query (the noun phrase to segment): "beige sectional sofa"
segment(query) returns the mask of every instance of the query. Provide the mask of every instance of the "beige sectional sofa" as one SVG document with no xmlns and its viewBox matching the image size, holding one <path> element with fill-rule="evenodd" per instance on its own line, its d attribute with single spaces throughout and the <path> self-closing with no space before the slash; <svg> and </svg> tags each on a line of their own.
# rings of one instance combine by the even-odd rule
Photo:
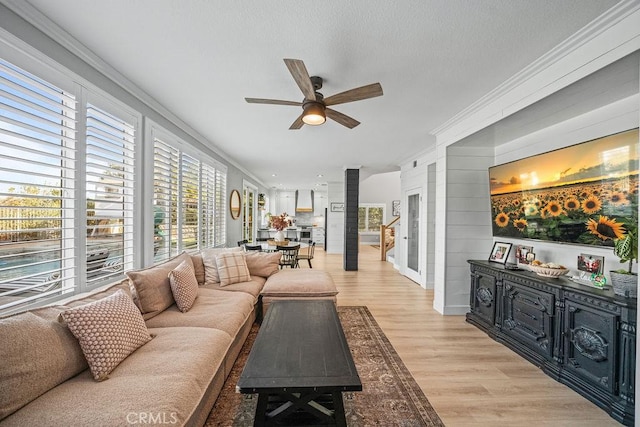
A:
<svg viewBox="0 0 640 427">
<path fill-rule="evenodd" d="M 300 271 L 278 270 L 277 255 L 244 255 L 249 273 L 247 280 L 223 283 L 224 276 L 218 277 L 220 283 L 213 281 L 210 273 L 222 250 L 207 250 L 195 255 L 183 254 L 167 262 L 151 268 L 127 273 L 129 278 L 84 295 L 78 295 L 49 307 L 35 309 L 0 319 L 0 426 L 83 426 L 117 426 L 138 424 L 203 425 L 260 310 L 261 292 L 271 278 L 283 279 L 290 274 L 292 284 Z M 135 313 L 149 337 L 109 373 L 107 379 L 97 381 L 93 365 L 89 370 L 83 347 L 65 322 L 72 311 L 103 304 L 117 298 L 137 308 Z M 168 274 L 179 266 L 190 265 L 197 282 L 195 300 L 188 311 L 182 312 L 170 297 L 174 283 L 166 279 Z"/>
</svg>

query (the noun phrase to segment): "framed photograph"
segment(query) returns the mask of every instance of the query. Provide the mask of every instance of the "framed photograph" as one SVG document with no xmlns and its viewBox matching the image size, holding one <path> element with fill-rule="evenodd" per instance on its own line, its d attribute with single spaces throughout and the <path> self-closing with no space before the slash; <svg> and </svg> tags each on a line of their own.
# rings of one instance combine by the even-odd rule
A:
<svg viewBox="0 0 640 427">
<path fill-rule="evenodd" d="M 533 246 L 516 245 L 516 250 L 515 255 L 517 264 L 528 265 L 535 259 L 535 255 L 533 255 L 533 259 L 529 259 L 532 257 L 528 254 L 533 254 Z"/>
<path fill-rule="evenodd" d="M 392 203 L 392 216 L 400 216 L 400 200 L 393 200 Z"/>
<path fill-rule="evenodd" d="M 498 263 L 505 264 L 512 245 L 511 243 L 499 242 L 495 242 L 493 248 L 489 257 L 489 261 Z"/>
<path fill-rule="evenodd" d="M 591 273 L 602 274 L 604 266 L 604 257 L 600 256 L 592 255 L 583 253 L 578 256 L 577 263 L 577 267 L 579 271 L 584 272 L 591 274 Z"/>
<path fill-rule="evenodd" d="M 330 206 L 331 208 L 331 212 L 344 212 L 344 203 L 340 202 L 331 202 Z"/>
</svg>

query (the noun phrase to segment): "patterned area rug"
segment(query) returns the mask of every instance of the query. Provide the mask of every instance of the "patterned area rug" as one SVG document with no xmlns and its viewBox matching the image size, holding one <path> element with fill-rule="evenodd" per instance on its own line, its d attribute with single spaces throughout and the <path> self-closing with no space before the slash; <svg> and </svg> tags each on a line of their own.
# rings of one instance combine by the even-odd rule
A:
<svg viewBox="0 0 640 427">
<path fill-rule="evenodd" d="M 348 426 L 354 427 L 375 426 L 396 427 L 440 426 L 444 425 L 418 385 L 367 308 L 363 306 L 356 307 L 338 307 L 338 313 L 360 377 L 363 384 L 363 392 L 344 393 L 345 414 Z M 207 421 L 205 426 L 243 427 L 253 425 L 253 418 L 257 401 L 257 395 L 243 395 L 235 392 L 235 387 L 259 328 L 254 325 L 242 350 Z"/>
</svg>

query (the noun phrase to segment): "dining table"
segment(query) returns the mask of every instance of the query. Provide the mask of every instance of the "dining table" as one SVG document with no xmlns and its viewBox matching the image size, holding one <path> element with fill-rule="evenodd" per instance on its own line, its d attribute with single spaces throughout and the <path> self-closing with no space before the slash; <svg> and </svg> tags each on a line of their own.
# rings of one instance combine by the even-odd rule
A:
<svg viewBox="0 0 640 427">
<path fill-rule="evenodd" d="M 293 247 L 299 245 L 300 249 L 307 248 L 310 244 L 303 242 L 289 241 L 285 244 L 283 244 L 275 245 L 269 242 L 260 242 L 260 246 L 261 246 L 263 251 L 266 252 L 273 252 L 277 251 L 277 247 Z"/>
</svg>

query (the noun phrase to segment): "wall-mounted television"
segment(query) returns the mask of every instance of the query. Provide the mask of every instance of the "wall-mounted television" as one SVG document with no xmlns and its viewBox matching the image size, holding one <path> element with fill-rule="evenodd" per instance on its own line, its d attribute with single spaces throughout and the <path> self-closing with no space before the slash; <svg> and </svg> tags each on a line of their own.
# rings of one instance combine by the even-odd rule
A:
<svg viewBox="0 0 640 427">
<path fill-rule="evenodd" d="M 638 155 L 639 133 L 637 128 L 489 168 L 493 236 L 519 238 L 597 246 L 613 246 L 615 239 L 623 237 L 627 230 L 637 230 L 638 218 Z"/>
</svg>

